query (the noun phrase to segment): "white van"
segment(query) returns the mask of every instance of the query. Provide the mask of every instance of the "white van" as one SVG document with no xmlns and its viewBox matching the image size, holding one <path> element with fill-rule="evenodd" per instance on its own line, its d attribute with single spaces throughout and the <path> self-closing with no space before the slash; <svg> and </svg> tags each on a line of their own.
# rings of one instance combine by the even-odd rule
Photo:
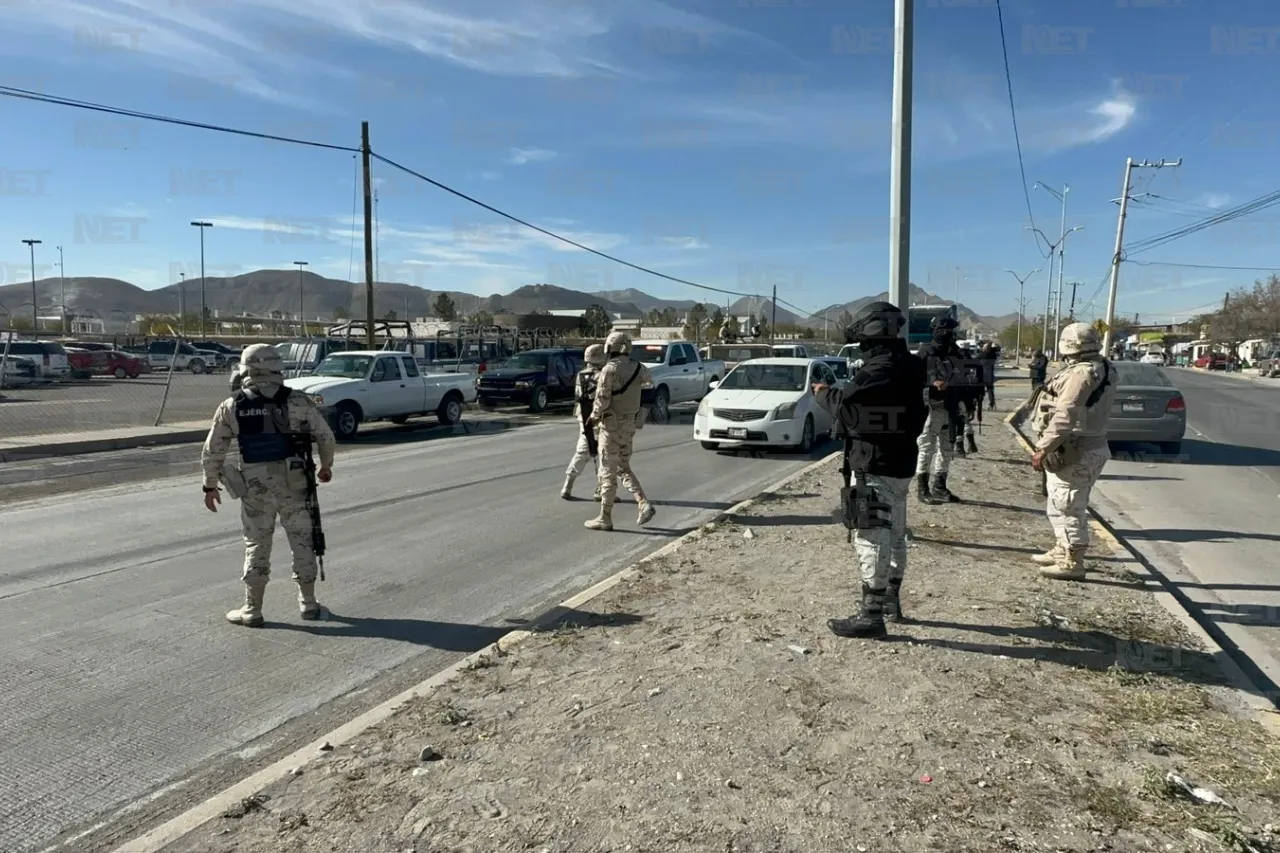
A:
<svg viewBox="0 0 1280 853">
<path fill-rule="evenodd" d="M 60 343 L 48 341 L 14 341 L 9 344 L 9 357 L 22 356 L 32 359 L 40 367 L 42 377 L 47 380 L 65 379 L 71 375 L 72 370 L 66 350 Z M 0 339 L 0 352 L 4 351 L 4 341 Z"/>
<path fill-rule="evenodd" d="M 771 348 L 773 353 L 773 357 L 784 358 L 809 358 L 806 347 L 796 344 L 774 344 Z"/>
</svg>

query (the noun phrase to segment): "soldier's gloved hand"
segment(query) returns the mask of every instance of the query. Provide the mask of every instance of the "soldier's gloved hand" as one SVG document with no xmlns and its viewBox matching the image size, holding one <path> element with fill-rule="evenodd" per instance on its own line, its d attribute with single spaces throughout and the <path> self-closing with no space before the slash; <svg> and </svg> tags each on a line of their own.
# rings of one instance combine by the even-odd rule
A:
<svg viewBox="0 0 1280 853">
<path fill-rule="evenodd" d="M 217 505 L 221 502 L 219 489 L 215 488 L 204 492 L 204 503 L 207 509 L 212 512 L 217 512 Z"/>
<path fill-rule="evenodd" d="M 332 478 L 332 469 L 325 467 L 321 467 L 317 473 L 317 478 L 319 482 L 326 483 L 330 482 Z"/>
</svg>

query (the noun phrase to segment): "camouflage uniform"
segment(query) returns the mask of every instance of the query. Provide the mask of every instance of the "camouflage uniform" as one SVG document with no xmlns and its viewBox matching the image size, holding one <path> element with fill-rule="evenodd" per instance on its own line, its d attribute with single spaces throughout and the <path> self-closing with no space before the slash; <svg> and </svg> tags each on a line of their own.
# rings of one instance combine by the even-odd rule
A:
<svg viewBox="0 0 1280 853">
<path fill-rule="evenodd" d="M 573 485 L 592 458 L 591 449 L 586 430 L 591 429 L 595 434 L 597 449 L 599 444 L 599 425 L 592 422 L 585 428 L 582 423 L 582 399 L 594 399 L 594 391 L 600 370 L 606 362 L 606 356 L 603 345 L 596 344 L 587 348 L 584 354 L 586 363 L 576 377 L 574 419 L 578 426 L 578 436 L 575 451 L 566 470 L 566 478 L 561 491 L 561 497 L 567 500 L 572 498 Z M 594 494 L 595 501 L 602 497 L 598 484 Z"/>
<path fill-rule="evenodd" d="M 1110 457 L 1106 435 L 1115 388 L 1110 379 L 1111 366 L 1101 355 L 1097 332 L 1087 324 L 1075 323 L 1062 330 L 1059 349 L 1067 363 L 1063 370 L 1046 383 L 1035 424 L 1038 435 L 1036 449 L 1048 453 L 1045 469 L 1048 495 L 1046 513 L 1055 534 L 1055 547 L 1033 557 L 1046 577 L 1082 580 L 1086 574 L 1084 556 L 1090 543 L 1088 508 L 1091 491 Z"/>
<path fill-rule="evenodd" d="M 642 389 L 651 383 L 651 376 L 644 365 L 630 358 L 630 337 L 615 331 L 607 339 L 606 348 L 611 357 L 598 376 L 592 419 L 599 427 L 600 454 L 598 476 L 601 498 L 600 514 L 584 523 L 587 528 L 597 530 L 612 530 L 612 511 L 619 479 L 635 496 L 639 509 L 637 523 L 643 525 L 652 519 L 656 512 L 631 469 L 631 459 L 634 437 L 646 413 L 642 405 Z"/>
<path fill-rule="evenodd" d="M 233 441 L 244 442 L 236 412 L 239 398 L 234 395 L 218 406 L 201 455 L 205 491 L 227 484 L 234 497 L 242 479 L 244 494 L 240 496 L 242 529 L 246 551 L 243 572 L 246 595 L 244 607 L 227 613 L 228 621 L 254 628 L 262 624 L 262 601 L 270 573 L 270 558 L 277 515 L 287 537 L 292 553 L 293 580 L 297 583 L 302 618 L 315 619 L 321 610 L 313 592 L 319 567 L 312 545 L 312 522 L 305 503 L 306 484 L 297 458 L 250 464 L 241 459 L 234 469 L 227 471 L 226 459 Z M 293 436 L 306 435 L 318 445 L 320 468 L 332 468 L 335 449 L 334 434 L 316 407 L 303 393 L 291 392 L 286 400 L 287 423 L 274 422 L 264 432 Z M 266 353 L 261 344 L 245 349 L 240 373 L 248 404 L 260 410 L 284 389 L 278 354 Z"/>
</svg>

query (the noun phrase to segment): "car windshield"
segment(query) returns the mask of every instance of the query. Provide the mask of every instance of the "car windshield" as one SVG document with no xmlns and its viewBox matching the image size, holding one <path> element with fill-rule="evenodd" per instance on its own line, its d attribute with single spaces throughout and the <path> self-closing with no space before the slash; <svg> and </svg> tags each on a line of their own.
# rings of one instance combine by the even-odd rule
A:
<svg viewBox="0 0 1280 853">
<path fill-rule="evenodd" d="M 1114 384 L 1118 386 L 1143 387 L 1174 387 L 1172 382 L 1161 367 L 1151 364 L 1144 364 L 1136 362 L 1112 362 L 1112 368 L 1115 372 Z"/>
<path fill-rule="evenodd" d="M 823 361 L 835 374 L 840 379 L 847 379 L 849 376 L 849 366 L 847 361 L 843 359 Z"/>
<path fill-rule="evenodd" d="M 770 364 L 753 364 L 749 362 L 735 367 L 718 386 L 718 390 L 792 391 L 797 392 L 805 391 L 808 368 L 803 365 Z"/>
<path fill-rule="evenodd" d="M 338 354 L 330 356 L 320 363 L 314 371 L 314 375 L 323 376 L 339 376 L 349 378 L 362 378 L 367 374 L 372 360 L 372 356 Z"/>
<path fill-rule="evenodd" d="M 504 367 L 510 369 L 537 371 L 546 369 L 550 357 L 545 353 L 526 352 L 516 355 L 506 362 Z"/>
<path fill-rule="evenodd" d="M 638 345 L 632 347 L 631 354 L 631 358 L 636 361 L 646 364 L 655 365 L 665 364 L 668 347 L 664 345 Z"/>
</svg>

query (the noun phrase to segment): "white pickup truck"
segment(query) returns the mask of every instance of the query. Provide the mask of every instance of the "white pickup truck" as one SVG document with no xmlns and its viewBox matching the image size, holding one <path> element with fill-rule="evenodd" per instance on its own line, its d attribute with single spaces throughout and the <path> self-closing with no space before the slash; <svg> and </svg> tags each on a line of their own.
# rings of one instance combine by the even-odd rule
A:
<svg viewBox="0 0 1280 853">
<path fill-rule="evenodd" d="M 655 415 L 663 416 L 670 404 L 701 401 L 710 391 L 710 383 L 720 381 L 727 373 L 724 361 L 702 359 L 693 343 L 687 341 L 633 340 L 631 358 L 642 363 L 651 371 L 653 385 L 653 408 Z"/>
<path fill-rule="evenodd" d="M 355 437 L 361 423 L 384 420 L 399 424 L 415 416 L 434 414 L 442 425 L 451 425 L 460 420 L 464 404 L 476 401 L 474 377 L 466 374 L 423 374 L 412 355 L 391 351 L 339 351 L 324 358 L 309 375 L 286 379 L 286 386 L 308 395 L 332 422 L 336 439 L 346 441 Z"/>
</svg>

